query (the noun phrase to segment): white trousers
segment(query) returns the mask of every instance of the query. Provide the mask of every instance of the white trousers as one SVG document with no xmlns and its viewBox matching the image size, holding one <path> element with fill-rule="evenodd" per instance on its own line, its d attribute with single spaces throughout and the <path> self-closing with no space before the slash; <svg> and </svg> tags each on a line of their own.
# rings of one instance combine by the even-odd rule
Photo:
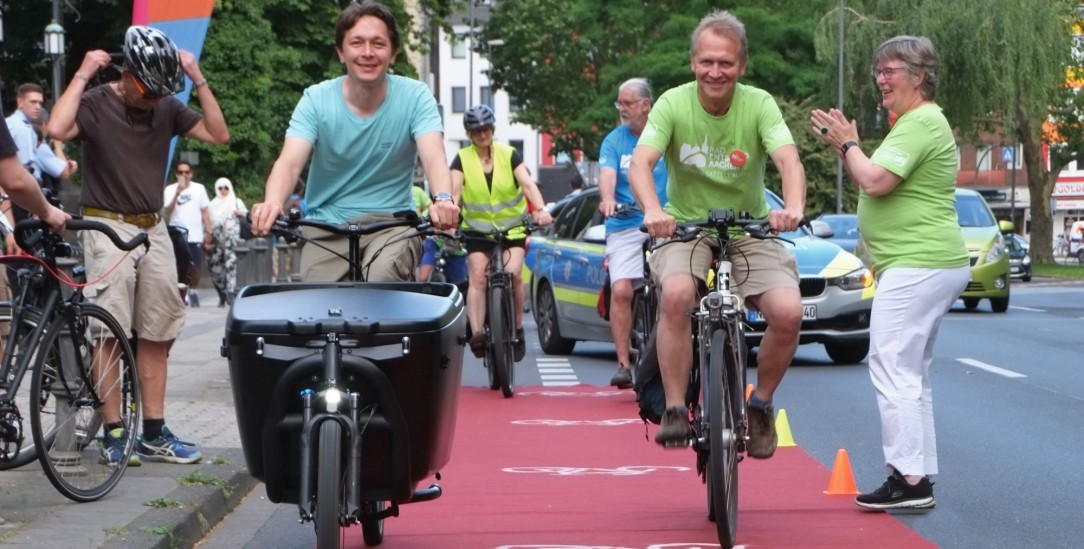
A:
<svg viewBox="0 0 1084 549">
<path fill-rule="evenodd" d="M 882 426 L 882 442 L 886 465 L 890 474 L 893 467 L 903 475 L 932 475 L 938 472 L 932 393 L 929 375 L 935 341 L 941 320 L 971 279 L 969 266 L 951 269 L 890 268 L 879 279 L 871 313 L 869 366 L 871 378 L 876 391 Z"/>
</svg>

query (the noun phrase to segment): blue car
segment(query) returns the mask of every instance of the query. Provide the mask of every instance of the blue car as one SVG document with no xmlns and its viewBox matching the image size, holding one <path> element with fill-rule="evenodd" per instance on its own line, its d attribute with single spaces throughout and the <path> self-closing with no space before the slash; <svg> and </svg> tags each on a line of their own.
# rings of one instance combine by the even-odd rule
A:
<svg viewBox="0 0 1084 549">
<path fill-rule="evenodd" d="M 597 301 L 605 276 L 604 256 L 605 236 L 602 217 L 598 210 L 600 198 L 596 187 L 562 200 L 550 208 L 555 222 L 544 231 L 535 232 L 529 239 L 524 269 L 524 278 L 543 351 L 548 354 L 570 354 L 577 341 L 612 341 L 609 323 L 598 315 Z M 822 343 L 833 362 L 853 364 L 862 361 L 869 350 L 869 322 L 874 286 L 872 275 L 856 256 L 802 228 L 782 235 L 796 244 L 787 246 L 796 256 L 801 282 L 803 321 L 800 339 L 801 344 Z M 759 345 L 766 324 L 756 311 L 750 311 L 747 337 L 750 348 Z M 765 191 L 772 209 L 782 209 L 782 202 L 778 195 Z"/>
</svg>

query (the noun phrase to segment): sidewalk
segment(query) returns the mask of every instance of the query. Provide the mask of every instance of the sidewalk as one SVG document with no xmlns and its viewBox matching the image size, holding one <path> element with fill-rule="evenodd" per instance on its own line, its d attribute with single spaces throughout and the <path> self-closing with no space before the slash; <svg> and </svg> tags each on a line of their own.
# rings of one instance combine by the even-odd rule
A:
<svg viewBox="0 0 1084 549">
<path fill-rule="evenodd" d="M 204 458 L 199 464 L 185 465 L 144 462 L 141 467 L 129 467 L 115 490 L 98 502 L 77 504 L 60 495 L 43 475 L 37 462 L 12 471 L 0 471 L 0 545 L 36 547 L 98 547 L 165 548 L 192 547 L 251 491 L 257 482 L 247 474 L 236 425 L 227 362 L 220 354 L 227 309 L 214 307 L 218 299 L 206 299 L 203 308 L 189 308 L 185 329 L 171 352 L 166 415 L 167 424 L 182 438 L 196 442 Z"/>
</svg>

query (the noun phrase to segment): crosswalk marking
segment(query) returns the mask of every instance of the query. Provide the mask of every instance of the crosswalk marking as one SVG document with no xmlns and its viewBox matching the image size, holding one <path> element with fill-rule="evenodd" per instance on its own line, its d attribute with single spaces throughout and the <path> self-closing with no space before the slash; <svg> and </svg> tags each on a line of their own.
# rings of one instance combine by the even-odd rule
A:
<svg viewBox="0 0 1084 549">
<path fill-rule="evenodd" d="M 567 358 L 549 357 L 536 357 L 536 365 L 539 371 L 543 386 L 572 386 L 580 384 L 578 379 Z"/>
</svg>

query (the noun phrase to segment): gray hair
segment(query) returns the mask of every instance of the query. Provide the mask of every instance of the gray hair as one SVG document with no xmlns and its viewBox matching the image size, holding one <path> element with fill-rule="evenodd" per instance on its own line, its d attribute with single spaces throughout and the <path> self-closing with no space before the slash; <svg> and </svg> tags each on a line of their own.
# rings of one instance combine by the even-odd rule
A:
<svg viewBox="0 0 1084 549">
<path fill-rule="evenodd" d="M 742 62 L 747 61 L 748 53 L 748 44 L 744 24 L 736 17 L 726 10 L 717 10 L 702 18 L 691 37 L 690 58 L 694 57 L 697 53 L 697 40 L 705 30 L 710 30 L 713 34 L 730 38 L 740 43 L 739 57 Z"/>
<path fill-rule="evenodd" d="M 638 97 L 647 99 L 649 102 L 653 103 L 653 94 L 651 86 L 646 79 L 637 77 L 638 78 L 632 78 L 627 80 L 619 86 L 618 94 L 619 93 L 624 90 L 629 89 L 633 90 L 637 95 Z"/>
<path fill-rule="evenodd" d="M 939 83 L 939 68 L 940 62 L 933 43 L 927 37 L 902 35 L 888 39 L 878 47 L 874 54 L 874 68 L 880 63 L 891 60 L 895 60 L 901 62 L 912 80 L 917 79 L 920 71 L 925 71 L 925 78 L 919 88 L 920 94 L 928 101 L 934 101 Z"/>
</svg>

